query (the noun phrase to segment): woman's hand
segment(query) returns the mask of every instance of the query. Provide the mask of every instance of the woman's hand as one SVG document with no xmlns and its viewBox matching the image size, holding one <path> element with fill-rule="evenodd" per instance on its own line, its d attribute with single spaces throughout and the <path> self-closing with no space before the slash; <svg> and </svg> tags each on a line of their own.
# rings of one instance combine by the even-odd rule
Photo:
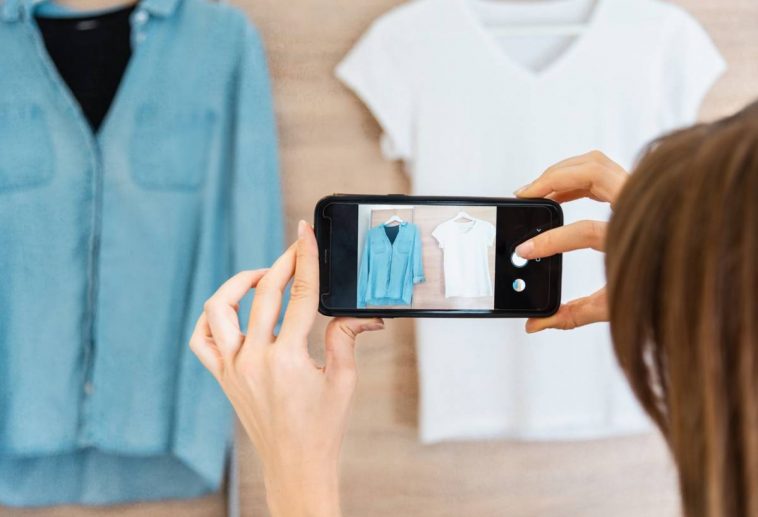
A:
<svg viewBox="0 0 758 517">
<path fill-rule="evenodd" d="M 624 169 L 599 151 L 592 152 L 562 161 L 550 167 L 536 180 L 516 192 L 517 197 L 528 198 L 543 197 L 561 203 L 583 198 L 610 203 L 612 207 L 628 176 Z M 523 243 L 515 249 L 521 257 L 528 259 L 542 258 L 569 251 L 586 248 L 604 251 L 607 222 L 584 220 L 550 230 Z M 531 333 L 550 328 L 570 329 L 596 322 L 609 320 L 605 286 L 589 296 L 574 300 L 562 305 L 555 315 L 545 318 L 530 318 L 526 324 L 526 331 Z"/>
<path fill-rule="evenodd" d="M 325 341 L 325 366 L 316 365 L 308 354 L 307 338 L 317 314 L 319 285 L 319 266 L 316 239 L 310 226 L 301 221 L 298 228 L 298 240 L 268 270 L 244 271 L 229 279 L 206 303 L 190 342 L 190 347 L 209 371 L 216 377 L 231 402 L 262 460 L 268 503 L 273 516 L 339 516 L 338 458 L 356 378 L 354 346 L 356 336 L 363 331 L 381 329 L 384 323 L 379 319 L 334 319 L 327 326 Z M 251 310 L 247 336 L 241 332 L 237 311 L 239 302 L 252 287 L 256 291 Z M 294 275 L 290 300 L 279 335 L 274 334 L 285 288 Z"/>
</svg>

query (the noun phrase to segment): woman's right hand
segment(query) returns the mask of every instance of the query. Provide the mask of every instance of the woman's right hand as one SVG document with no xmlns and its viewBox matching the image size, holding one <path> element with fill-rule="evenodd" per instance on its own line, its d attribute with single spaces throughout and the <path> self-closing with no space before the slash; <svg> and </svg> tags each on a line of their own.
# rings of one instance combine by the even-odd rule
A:
<svg viewBox="0 0 758 517">
<path fill-rule="evenodd" d="M 562 203 L 582 198 L 589 198 L 599 202 L 607 202 L 613 205 L 628 177 L 628 173 L 619 165 L 599 151 L 593 151 L 582 155 L 564 160 L 550 167 L 538 178 L 515 193 L 519 198 L 546 198 Z M 589 248 L 604 252 L 607 222 L 583 220 L 547 231 L 519 245 L 515 251 L 522 257 L 528 259 L 542 258 L 569 251 Z M 604 286 L 594 294 L 564 303 L 555 314 L 546 318 L 530 318 L 526 324 L 526 331 L 531 333 L 550 328 L 567 330 L 592 323 L 608 320 L 606 290 Z"/>
</svg>

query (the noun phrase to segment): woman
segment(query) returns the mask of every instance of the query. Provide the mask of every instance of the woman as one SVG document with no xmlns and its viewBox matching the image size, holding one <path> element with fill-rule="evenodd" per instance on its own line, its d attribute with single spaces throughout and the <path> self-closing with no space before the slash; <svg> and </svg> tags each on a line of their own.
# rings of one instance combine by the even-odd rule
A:
<svg viewBox="0 0 758 517">
<path fill-rule="evenodd" d="M 518 254 L 531 259 L 582 248 L 607 250 L 608 288 L 565 305 L 552 317 L 527 321 L 528 333 L 548 328 L 567 329 L 609 319 L 616 353 L 638 399 L 665 436 L 678 468 L 684 513 L 687 517 L 758 517 L 758 103 L 732 117 L 712 124 L 699 125 L 665 137 L 653 144 L 631 176 L 598 151 L 559 162 L 517 193 L 520 197 L 548 197 L 561 203 L 585 197 L 610 204 L 615 211 L 610 223 L 584 220 L 550 231 L 520 245 Z M 318 268 L 316 240 L 310 226 L 300 221 L 297 240 L 269 270 L 244 271 L 226 282 L 208 301 L 191 340 L 192 349 L 223 386 L 262 459 L 268 502 L 273 516 L 339 516 L 338 457 L 355 379 L 354 342 L 360 332 L 383 328 L 381 319 L 333 319 L 326 330 L 326 364 L 316 366 L 308 355 L 306 340 L 318 310 Z M 241 333 L 236 311 L 238 301 L 252 288 L 256 289 L 247 337 Z M 279 336 L 273 334 L 285 287 L 293 276 L 291 298 Z"/>
</svg>

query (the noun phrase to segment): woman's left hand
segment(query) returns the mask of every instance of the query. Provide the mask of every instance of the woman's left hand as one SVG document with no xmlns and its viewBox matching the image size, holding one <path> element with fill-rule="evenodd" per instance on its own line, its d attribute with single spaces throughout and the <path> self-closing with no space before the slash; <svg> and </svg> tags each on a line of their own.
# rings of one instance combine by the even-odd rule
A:
<svg viewBox="0 0 758 517">
<path fill-rule="evenodd" d="M 364 331 L 384 328 L 381 319 L 334 319 L 327 326 L 325 341 L 325 366 L 316 365 L 308 353 L 307 339 L 317 314 L 319 290 L 319 266 L 316 239 L 311 227 L 301 220 L 298 229 L 298 240 L 267 270 L 244 271 L 229 279 L 206 303 L 190 342 L 191 349 L 219 382 L 231 402 L 262 460 L 269 506 L 273 516 L 339 516 L 338 458 L 356 378 L 354 347 L 356 335 Z M 253 287 L 256 291 L 251 310 L 247 336 L 241 332 L 237 311 L 239 302 Z M 290 300 L 279 335 L 273 334 L 281 309 L 284 290 L 294 275 Z"/>
<path fill-rule="evenodd" d="M 560 203 L 586 198 L 613 205 L 628 178 L 628 173 L 618 164 L 599 151 L 591 152 L 564 160 L 550 167 L 536 180 L 516 192 L 517 197 L 528 198 L 544 197 Z M 515 251 L 525 259 L 538 259 L 578 249 L 592 249 L 604 252 L 607 222 L 584 220 L 549 230 L 519 245 Z M 556 313 L 548 317 L 527 319 L 526 331 L 532 333 L 551 328 L 567 330 L 594 323 L 608 320 L 608 313 L 606 289 L 604 287 L 590 295 L 570 301 L 562 305 Z"/>
</svg>

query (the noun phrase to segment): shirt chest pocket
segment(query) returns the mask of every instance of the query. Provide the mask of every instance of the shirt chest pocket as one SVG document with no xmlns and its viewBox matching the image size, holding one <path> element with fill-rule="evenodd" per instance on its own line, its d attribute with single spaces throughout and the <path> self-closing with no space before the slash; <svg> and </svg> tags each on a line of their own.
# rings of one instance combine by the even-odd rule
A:
<svg viewBox="0 0 758 517">
<path fill-rule="evenodd" d="M 199 107 L 166 107 L 155 104 L 145 104 L 138 109 L 135 116 L 135 126 L 131 137 L 130 152 L 131 175 L 137 184 L 147 189 L 166 190 L 195 190 L 203 184 L 209 164 L 211 141 L 216 121 L 215 113 L 210 109 Z"/>
<path fill-rule="evenodd" d="M 380 239 L 373 239 L 370 246 L 371 254 L 375 256 L 383 256 L 387 251 L 384 241 L 383 243 Z"/>
<path fill-rule="evenodd" d="M 45 114 L 41 107 L 35 104 L 0 104 L 0 192 L 27 189 L 47 183 L 53 176 L 53 152 L 51 139 Z"/>
<path fill-rule="evenodd" d="M 404 255 L 410 254 L 411 250 L 411 241 L 409 240 L 400 240 L 396 243 L 396 247 L 398 251 L 398 252 Z"/>
</svg>

